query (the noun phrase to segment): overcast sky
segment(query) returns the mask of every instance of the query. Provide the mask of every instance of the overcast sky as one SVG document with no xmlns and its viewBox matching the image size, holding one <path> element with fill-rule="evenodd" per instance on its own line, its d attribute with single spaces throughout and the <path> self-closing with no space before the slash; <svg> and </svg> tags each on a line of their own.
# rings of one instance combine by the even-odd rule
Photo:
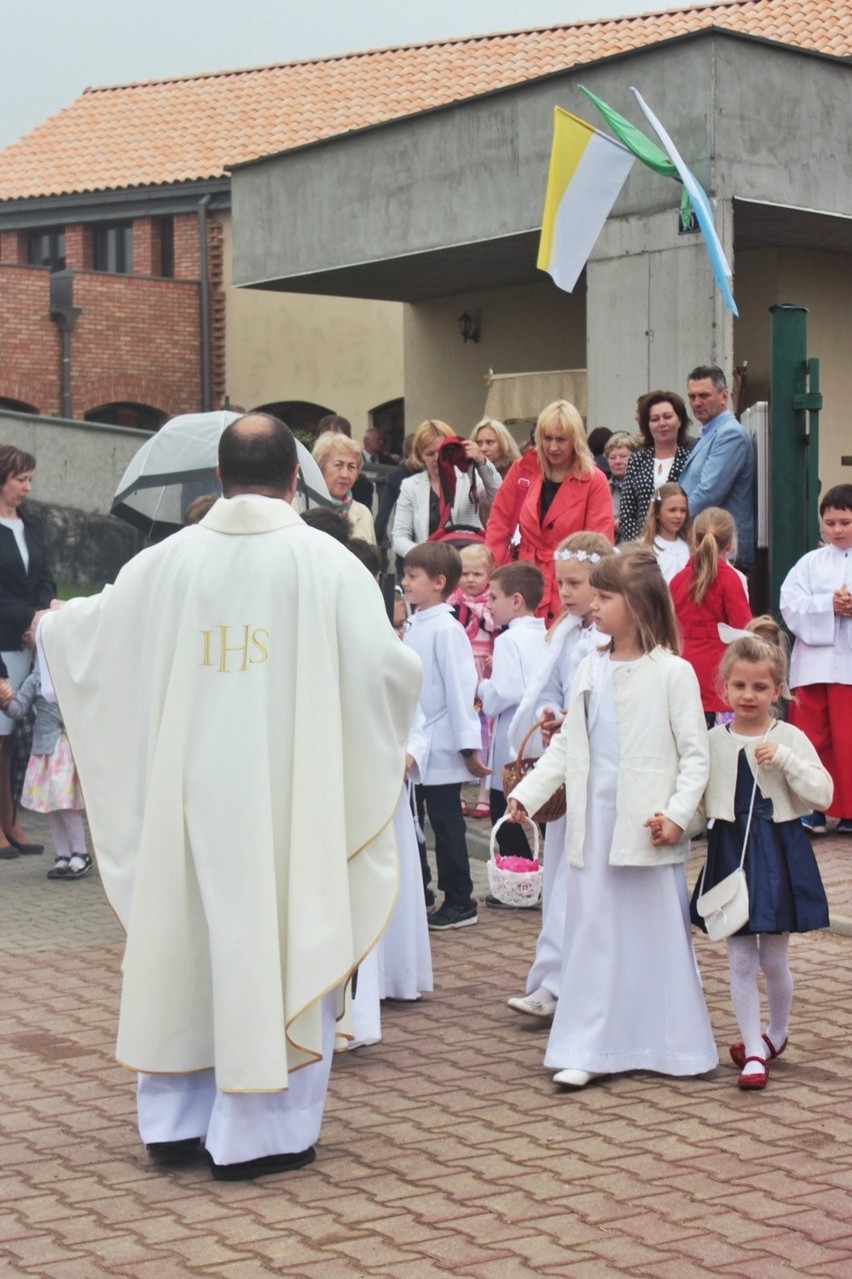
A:
<svg viewBox="0 0 852 1279">
<path fill-rule="evenodd" d="M 539 26 L 685 6 L 684 0 L 527 0 L 242 0 L 31 0 L 0 0 L 0 148 L 77 98 L 85 87 L 178 76 L 208 71 L 260 65 L 392 45 Z"/>
</svg>

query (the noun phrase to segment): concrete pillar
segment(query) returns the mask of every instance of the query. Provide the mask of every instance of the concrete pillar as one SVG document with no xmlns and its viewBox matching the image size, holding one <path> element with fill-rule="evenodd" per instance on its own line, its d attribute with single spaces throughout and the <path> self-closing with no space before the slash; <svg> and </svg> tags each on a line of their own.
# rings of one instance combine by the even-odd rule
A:
<svg viewBox="0 0 852 1279">
<path fill-rule="evenodd" d="M 678 235 L 678 187 L 672 182 L 672 206 L 661 213 L 609 220 L 587 267 L 587 351 L 589 428 L 631 429 L 637 396 L 658 387 L 685 395 L 686 373 L 699 363 L 717 362 L 731 379 L 733 368 L 733 319 L 716 288 L 701 234 Z M 717 231 L 730 256 L 733 239 L 733 214 L 730 202 L 720 202 L 716 212 Z"/>
</svg>

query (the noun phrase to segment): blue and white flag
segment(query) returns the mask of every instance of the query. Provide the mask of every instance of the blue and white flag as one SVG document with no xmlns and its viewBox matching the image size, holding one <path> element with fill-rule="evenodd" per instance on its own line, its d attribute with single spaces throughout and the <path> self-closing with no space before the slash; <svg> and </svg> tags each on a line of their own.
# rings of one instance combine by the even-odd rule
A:
<svg viewBox="0 0 852 1279">
<path fill-rule="evenodd" d="M 663 147 L 678 171 L 682 182 L 689 194 L 705 243 L 715 281 L 727 306 L 736 317 L 738 313 L 729 282 L 733 274 L 715 229 L 713 212 L 707 195 L 695 176 L 687 167 L 666 130 L 646 103 L 637 89 L 633 86 L 631 90 L 639 106 L 657 135 Z"/>
</svg>

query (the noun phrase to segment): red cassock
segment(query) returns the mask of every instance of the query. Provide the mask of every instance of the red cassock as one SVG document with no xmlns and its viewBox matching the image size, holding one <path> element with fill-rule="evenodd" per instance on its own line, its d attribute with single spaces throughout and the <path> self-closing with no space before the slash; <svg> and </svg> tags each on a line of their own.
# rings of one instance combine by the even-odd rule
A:
<svg viewBox="0 0 852 1279">
<path fill-rule="evenodd" d="M 583 531 L 598 532 L 614 541 L 614 522 L 611 496 L 606 477 L 597 466 L 589 475 L 571 476 L 562 481 L 542 523 L 539 516 L 543 478 L 536 453 L 532 450 L 512 465 L 502 482 L 491 509 L 486 530 L 486 541 L 499 566 L 510 561 L 510 538 L 519 524 L 521 536 L 518 559 L 535 563 L 544 574 L 546 586 L 542 603 L 537 612 L 550 626 L 561 611 L 553 554 L 560 542 L 571 534 Z"/>
</svg>

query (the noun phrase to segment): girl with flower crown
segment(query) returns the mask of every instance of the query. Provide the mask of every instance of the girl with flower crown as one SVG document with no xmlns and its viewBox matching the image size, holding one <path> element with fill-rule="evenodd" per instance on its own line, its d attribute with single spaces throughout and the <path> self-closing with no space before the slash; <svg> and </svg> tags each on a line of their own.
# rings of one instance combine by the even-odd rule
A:
<svg viewBox="0 0 852 1279">
<path fill-rule="evenodd" d="M 510 728 L 510 740 L 516 751 L 529 729 L 544 717 L 546 721 L 541 734 L 532 739 L 543 750 L 563 720 L 573 678 L 582 659 L 602 641 L 591 616 L 594 589 L 588 580 L 593 566 L 614 552 L 612 543 L 600 533 L 580 532 L 563 539 L 553 555 L 562 611 L 544 641 L 548 654 L 519 706 Z M 558 994 L 565 926 L 567 865 L 564 857 L 565 817 L 547 824 L 543 856 L 542 921 L 532 965 L 527 976 L 524 996 L 512 996 L 507 1002 L 516 1012 L 547 1020 L 555 1011 Z M 535 745 L 528 746 L 526 754 L 535 754 Z"/>
</svg>

